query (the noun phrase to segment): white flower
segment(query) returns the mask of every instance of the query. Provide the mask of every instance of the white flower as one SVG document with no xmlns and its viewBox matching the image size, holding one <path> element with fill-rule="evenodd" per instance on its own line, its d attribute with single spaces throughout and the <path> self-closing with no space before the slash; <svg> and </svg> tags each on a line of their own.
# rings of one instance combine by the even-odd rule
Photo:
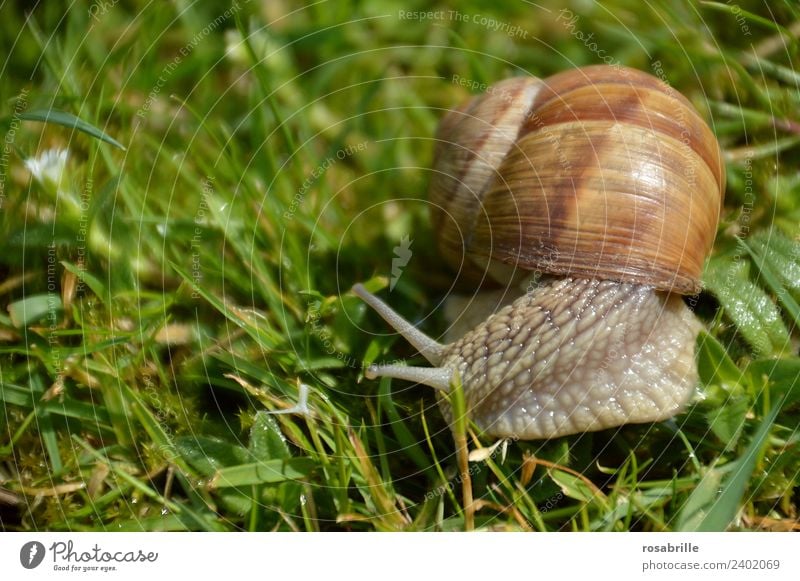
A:
<svg viewBox="0 0 800 581">
<path fill-rule="evenodd" d="M 39 157 L 29 158 L 24 161 L 26 167 L 31 173 L 36 180 L 46 187 L 54 187 L 58 190 L 62 179 L 68 156 L 68 151 L 64 149 L 51 149 L 42 153 Z"/>
</svg>

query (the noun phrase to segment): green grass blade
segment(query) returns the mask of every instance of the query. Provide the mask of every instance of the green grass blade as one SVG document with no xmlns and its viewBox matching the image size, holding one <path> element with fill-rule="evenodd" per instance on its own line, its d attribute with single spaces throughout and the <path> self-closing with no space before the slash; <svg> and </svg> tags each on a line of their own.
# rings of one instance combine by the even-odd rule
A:
<svg viewBox="0 0 800 581">
<path fill-rule="evenodd" d="M 243 329 L 265 349 L 274 349 L 280 342 L 280 336 L 267 326 L 266 320 L 262 319 L 255 325 L 253 319 L 243 316 L 240 312 L 236 312 L 230 308 L 221 300 L 215 296 L 204 287 L 198 285 L 191 275 L 175 263 L 170 261 L 171 266 L 184 280 L 191 288 L 235 325 Z"/>
<path fill-rule="evenodd" d="M 68 271 L 75 275 L 78 279 L 87 285 L 100 301 L 107 303 L 109 299 L 105 285 L 100 280 L 85 269 L 78 266 L 67 261 L 61 261 L 61 265 Z"/>
<path fill-rule="evenodd" d="M 19 115 L 20 119 L 31 121 L 58 125 L 79 131 L 125 151 L 127 150 L 121 143 L 109 136 L 100 129 L 68 112 L 55 109 L 39 109 L 31 111 L 25 112 Z"/>
<path fill-rule="evenodd" d="M 757 459 L 768 437 L 773 424 L 784 402 L 783 397 L 771 410 L 768 416 L 764 418 L 744 454 L 738 460 L 721 468 L 711 468 L 704 476 L 685 504 L 679 516 L 677 530 L 702 532 L 723 531 L 729 527 L 739 512 L 744 495 L 753 473 Z"/>
<path fill-rule="evenodd" d="M 60 295 L 53 293 L 32 295 L 20 300 L 12 302 L 8 307 L 9 314 L 13 325 L 18 328 L 23 328 L 47 318 L 55 319 L 62 311 L 63 307 Z"/>
<path fill-rule="evenodd" d="M 742 378 L 742 372 L 728 354 L 724 346 L 713 336 L 702 330 L 697 339 L 698 349 L 698 372 L 701 380 L 705 385 L 716 384 L 730 388 L 739 384 Z"/>
<path fill-rule="evenodd" d="M 438 475 L 430 460 L 425 452 L 418 443 L 419 439 L 413 436 L 397 409 L 391 395 L 391 382 L 387 380 L 382 380 L 379 385 L 378 395 L 379 409 L 386 414 L 389 423 L 395 436 L 402 447 L 404 453 L 408 455 L 418 468 L 426 473 L 430 481 L 436 481 Z"/>
<path fill-rule="evenodd" d="M 212 488 L 238 487 L 259 484 L 276 483 L 306 478 L 317 465 L 316 461 L 308 457 L 301 457 L 288 459 L 278 459 L 228 467 L 219 469 L 213 477 L 210 484 Z"/>
<path fill-rule="evenodd" d="M 31 391 L 35 401 L 34 406 L 36 413 L 36 420 L 39 433 L 50 460 L 49 469 L 54 473 L 60 472 L 63 466 L 61 455 L 58 444 L 58 437 L 50 414 L 45 408 L 42 398 L 44 391 L 43 381 L 39 375 L 31 376 Z"/>
<path fill-rule="evenodd" d="M 709 1 L 702 1 L 701 5 L 711 9 L 732 15 L 732 21 L 740 16 L 740 15 L 769 29 L 779 33 L 789 39 L 795 37 L 791 32 L 772 20 L 756 14 L 742 8 L 737 4 L 732 5 L 719 2 Z"/>
</svg>

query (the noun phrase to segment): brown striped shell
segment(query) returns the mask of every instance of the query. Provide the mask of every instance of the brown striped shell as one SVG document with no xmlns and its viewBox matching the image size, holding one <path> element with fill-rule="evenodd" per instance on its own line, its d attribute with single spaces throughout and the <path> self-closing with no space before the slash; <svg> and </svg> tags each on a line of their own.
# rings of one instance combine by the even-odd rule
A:
<svg viewBox="0 0 800 581">
<path fill-rule="evenodd" d="M 440 251 L 451 266 L 461 272 L 462 279 L 478 283 L 486 274 L 498 280 L 515 269 L 637 283 L 686 294 L 699 291 L 703 263 L 713 244 L 726 180 L 720 148 L 710 129 L 685 97 L 654 76 L 629 68 L 602 65 L 574 69 L 545 79 L 514 78 L 498 83 L 457 110 L 448 113 L 440 125 L 430 188 L 434 228 L 438 231 Z"/>
</svg>

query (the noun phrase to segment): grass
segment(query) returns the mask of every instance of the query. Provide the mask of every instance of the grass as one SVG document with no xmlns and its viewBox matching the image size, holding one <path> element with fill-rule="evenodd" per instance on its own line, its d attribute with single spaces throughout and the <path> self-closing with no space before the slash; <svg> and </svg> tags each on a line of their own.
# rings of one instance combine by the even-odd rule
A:
<svg viewBox="0 0 800 581">
<path fill-rule="evenodd" d="M 426 5 L 382 1 L 321 3 L 294 10 L 287 1 L 252 5 L 240 1 L 227 7 L 211 3 L 75 2 L 65 14 L 58 3 L 41 3 L 28 16 L 9 3 L 0 7 L 4 61 L 0 86 L 3 134 L 0 281 L 0 526 L 3 530 L 526 530 L 797 530 L 800 465 L 800 364 L 797 328 L 800 318 L 800 142 L 798 50 L 799 12 L 792 2 L 654 2 L 632 12 L 623 1 L 539 4 L 462 3 L 454 16 L 421 20 L 406 13 Z M 470 94 L 454 75 L 482 84 L 524 72 L 540 76 L 605 58 L 658 74 L 687 95 L 711 124 L 726 153 L 728 186 L 722 220 L 704 278 L 706 291 L 689 302 L 706 325 L 696 350 L 702 382 L 697 399 L 674 420 L 546 441 L 493 443 L 459 422 L 454 439 L 429 391 L 402 383 L 363 381 L 361 362 L 415 357 L 348 289 L 361 280 L 373 291 L 386 290 L 395 249 L 410 233 L 412 257 L 391 296 L 395 308 L 436 336 L 445 324 L 435 307 L 450 282 L 437 263 L 424 198 L 437 119 Z M 62 180 L 34 179 L 23 163 L 51 148 L 69 149 Z M 310 413 L 266 414 L 296 406 L 304 393 Z M 466 445 L 476 460 L 465 466 Z M 468 473 L 472 492 L 461 490 Z"/>
</svg>

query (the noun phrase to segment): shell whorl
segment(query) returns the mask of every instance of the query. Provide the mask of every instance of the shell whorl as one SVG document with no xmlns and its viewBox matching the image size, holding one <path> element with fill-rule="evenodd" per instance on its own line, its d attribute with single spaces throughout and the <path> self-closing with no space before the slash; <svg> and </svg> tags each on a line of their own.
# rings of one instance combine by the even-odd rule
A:
<svg viewBox="0 0 800 581">
<path fill-rule="evenodd" d="M 721 153 L 714 135 L 686 98 L 657 78 L 637 70 L 620 67 L 594 66 L 575 69 L 545 79 L 515 78 L 498 83 L 457 110 L 447 113 L 440 126 L 430 189 L 434 227 L 439 233 L 440 252 L 451 267 L 460 271 L 463 280 L 479 281 L 486 274 L 498 280 L 510 271 L 521 270 L 637 283 L 686 294 L 699 291 L 704 261 L 713 243 L 726 180 Z"/>
</svg>

